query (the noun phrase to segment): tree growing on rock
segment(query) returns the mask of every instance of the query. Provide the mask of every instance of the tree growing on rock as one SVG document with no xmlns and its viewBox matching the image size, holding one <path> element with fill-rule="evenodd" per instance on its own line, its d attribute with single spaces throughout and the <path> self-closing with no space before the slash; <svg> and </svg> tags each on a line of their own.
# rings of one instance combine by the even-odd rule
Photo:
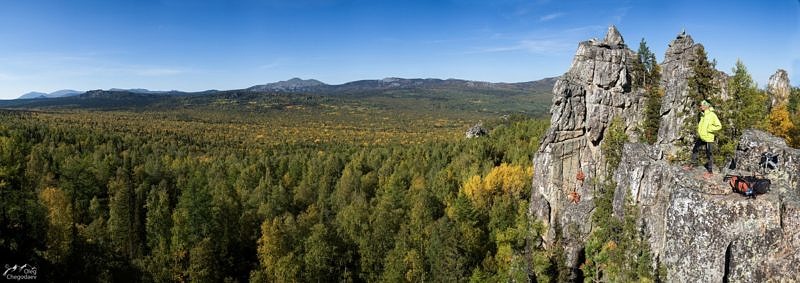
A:
<svg viewBox="0 0 800 283">
<path fill-rule="evenodd" d="M 715 68 L 716 62 L 708 60 L 708 56 L 702 45 L 698 45 L 695 54 L 695 59 L 691 65 L 693 76 L 689 78 L 688 82 L 689 90 L 689 94 L 692 99 L 690 107 L 696 108 L 703 99 L 710 99 L 719 93 L 719 88 L 713 81 L 716 72 Z"/>
<path fill-rule="evenodd" d="M 689 105 L 684 105 L 683 114 L 687 117 L 683 122 L 681 129 L 681 135 L 683 138 L 681 141 L 681 149 L 679 156 L 679 160 L 688 160 L 689 153 L 696 137 L 696 127 L 699 120 L 698 111 L 698 107 L 701 101 L 707 99 L 714 105 L 719 105 L 719 100 L 716 96 L 719 92 L 719 88 L 714 82 L 714 77 L 717 71 L 715 69 L 716 61 L 709 61 L 707 54 L 702 45 L 698 45 L 695 52 L 695 60 L 691 62 L 692 76 L 688 78 L 688 93 L 690 100 Z"/>
<path fill-rule="evenodd" d="M 637 53 L 637 61 L 633 63 L 634 86 L 639 87 L 644 89 L 646 94 L 645 113 L 645 119 L 642 123 L 641 128 L 643 138 L 648 144 L 652 144 L 656 141 L 660 124 L 662 99 L 664 92 L 659 86 L 659 82 L 661 78 L 661 71 L 656 59 L 655 54 L 651 52 L 643 38 L 640 43 Z"/>
<path fill-rule="evenodd" d="M 732 70 L 732 75 L 728 81 L 728 93 L 730 98 L 721 104 L 717 112 L 723 124 L 723 129 L 718 135 L 718 144 L 720 154 L 716 156 L 718 164 L 724 160 L 727 156 L 732 156 L 739 138 L 746 128 L 751 128 L 766 129 L 768 105 L 768 99 L 766 93 L 758 89 L 756 85 L 743 62 L 738 59 L 735 66 Z"/>
<path fill-rule="evenodd" d="M 621 218 L 614 215 L 613 201 L 616 185 L 611 176 L 621 162 L 623 146 L 628 140 L 624 127 L 624 122 L 619 118 L 614 118 L 608 128 L 602 149 L 606 156 L 606 162 L 608 167 L 607 176 L 595 194 L 595 201 L 596 207 L 591 219 L 594 227 L 586 243 L 585 249 L 586 259 L 581 268 L 584 273 L 584 282 L 652 282 L 654 277 L 649 246 L 636 223 L 639 211 L 627 194 L 625 199 L 624 214 Z"/>
<path fill-rule="evenodd" d="M 767 116 L 768 102 L 766 94 L 758 89 L 756 85 L 743 62 L 738 59 L 736 64 L 732 71 L 733 75 L 729 78 L 728 85 L 728 90 L 730 98 L 724 106 L 726 107 L 723 112 L 731 115 L 725 115 L 730 125 L 728 133 L 733 137 L 737 139 L 746 128 L 754 127 L 764 129 L 766 121 L 763 118 Z"/>
<path fill-rule="evenodd" d="M 792 89 L 788 103 L 787 108 L 788 113 L 790 113 L 790 120 L 794 126 L 789 130 L 789 136 L 795 137 L 788 141 L 789 145 L 796 148 L 800 148 L 800 108 L 800 88 L 796 87 Z"/>
</svg>

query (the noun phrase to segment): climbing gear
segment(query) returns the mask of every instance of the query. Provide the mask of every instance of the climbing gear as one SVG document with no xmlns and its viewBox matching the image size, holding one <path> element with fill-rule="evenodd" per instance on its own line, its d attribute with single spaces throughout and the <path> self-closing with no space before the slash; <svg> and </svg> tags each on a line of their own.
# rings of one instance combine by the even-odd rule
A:
<svg viewBox="0 0 800 283">
<path fill-rule="evenodd" d="M 568 193 L 568 198 L 572 203 L 577 204 L 579 203 L 581 198 L 580 194 L 575 191 Z"/>
</svg>

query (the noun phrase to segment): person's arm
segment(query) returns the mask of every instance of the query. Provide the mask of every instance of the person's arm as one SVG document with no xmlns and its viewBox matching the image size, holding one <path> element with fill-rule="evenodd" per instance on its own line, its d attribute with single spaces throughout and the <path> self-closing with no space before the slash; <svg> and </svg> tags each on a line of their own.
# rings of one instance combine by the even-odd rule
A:
<svg viewBox="0 0 800 283">
<path fill-rule="evenodd" d="M 710 115 L 708 123 L 709 123 L 708 127 L 708 131 L 713 133 L 718 131 L 721 130 L 721 123 L 715 113 L 711 112 Z"/>
</svg>

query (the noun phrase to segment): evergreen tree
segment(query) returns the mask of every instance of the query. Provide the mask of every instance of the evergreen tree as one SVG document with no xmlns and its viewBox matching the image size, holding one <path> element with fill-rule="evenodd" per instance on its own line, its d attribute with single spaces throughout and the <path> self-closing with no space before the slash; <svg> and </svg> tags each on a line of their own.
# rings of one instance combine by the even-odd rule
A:
<svg viewBox="0 0 800 283">
<path fill-rule="evenodd" d="M 716 64 L 715 62 L 708 60 L 707 54 L 702 45 L 699 45 L 695 53 L 695 59 L 691 64 L 693 76 L 688 79 L 689 94 L 692 99 L 691 104 L 689 109 L 693 110 L 697 108 L 702 100 L 713 100 L 712 98 L 717 97 L 719 93 L 719 88 L 713 81 L 717 71 L 714 69 Z"/>
<path fill-rule="evenodd" d="M 688 160 L 693 145 L 697 135 L 696 130 L 699 119 L 699 106 L 702 100 L 709 100 L 713 105 L 720 105 L 719 92 L 719 88 L 714 82 L 714 78 L 717 72 L 715 69 L 716 62 L 708 60 L 706 51 L 702 45 L 699 45 L 694 54 L 694 60 L 690 65 L 692 69 L 692 75 L 688 80 L 689 104 L 684 106 L 681 112 L 686 117 L 681 128 L 681 134 L 682 138 L 681 142 L 682 148 L 679 158 L 681 159 Z M 723 123 L 723 130 L 728 126 Z"/>
<path fill-rule="evenodd" d="M 644 88 L 646 97 L 644 116 L 644 120 L 642 126 L 643 140 L 651 145 L 656 141 L 661 117 L 661 107 L 663 91 L 660 87 L 661 72 L 654 53 L 648 48 L 644 39 L 642 39 L 637 54 L 638 59 L 634 64 L 634 73 L 635 77 L 634 84 L 639 87 Z"/>
<path fill-rule="evenodd" d="M 725 105 L 727 107 L 722 112 L 726 113 L 726 120 L 729 124 L 727 133 L 736 140 L 746 128 L 755 128 L 764 129 L 767 115 L 768 104 L 768 99 L 765 93 L 757 89 L 757 86 L 743 63 L 738 59 L 735 66 L 732 70 L 733 75 L 728 79 L 728 93 L 730 98 Z"/>
<path fill-rule="evenodd" d="M 64 211 L 65 207 L 52 207 L 45 200 L 52 200 L 51 204 L 62 204 L 51 198 L 41 198 L 45 192 L 40 188 L 24 181 L 28 176 L 38 179 L 53 174 L 40 171 L 43 175 L 29 175 L 24 164 L 27 152 L 32 152 L 30 143 L 36 142 L 30 136 L 26 137 L 22 131 L 11 128 L 14 122 L 6 116 L 2 116 L 0 124 L 0 191 L 2 195 L 0 199 L 0 253 L 6 260 L 35 263 L 44 261 L 41 255 L 48 245 L 59 246 L 62 239 L 70 235 L 60 235 L 50 234 L 50 231 L 61 231 L 63 222 L 53 217 L 70 216 L 69 211 Z M 54 255 L 58 257 L 64 253 L 54 251 Z M 28 154 L 28 165 L 34 159 Z M 46 156 L 39 155 L 42 159 L 38 159 L 44 163 Z M 60 214 L 50 216 L 52 210 Z M 37 149 L 43 146 L 32 146 Z"/>
<path fill-rule="evenodd" d="M 765 92 L 757 89 L 757 86 L 748 72 L 744 64 L 738 59 L 735 66 L 732 70 L 732 75 L 728 81 L 728 89 L 729 99 L 723 103 L 714 105 L 721 105 L 716 111 L 722 123 L 723 129 L 717 133 L 717 144 L 719 148 L 719 154 L 716 155 L 716 163 L 721 164 L 725 158 L 732 156 L 735 150 L 742 133 L 748 128 L 765 129 L 769 121 L 768 114 L 768 98 Z"/>
<path fill-rule="evenodd" d="M 214 245 L 211 238 L 205 237 L 190 249 L 190 258 L 187 272 L 191 282 L 220 282 L 220 272 L 224 272 L 217 263 L 219 256 L 215 254 Z"/>
<path fill-rule="evenodd" d="M 201 241 L 207 237 L 211 236 L 210 220 L 213 219 L 211 213 L 212 200 L 207 189 L 207 183 L 200 170 L 192 172 L 187 181 L 179 182 L 179 186 L 183 188 L 177 205 L 172 214 L 173 227 L 172 228 L 170 241 L 172 254 L 175 257 L 173 275 L 177 277 L 175 280 L 181 281 L 191 279 L 188 270 L 190 263 L 195 265 L 192 270 L 201 270 L 197 265 L 207 261 L 201 260 L 194 261 L 190 258 L 193 256 L 192 249 Z M 200 256 L 206 252 L 206 248 L 202 248 Z"/>
<path fill-rule="evenodd" d="M 792 127 L 788 130 L 788 134 L 791 138 L 787 141 L 789 145 L 795 148 L 800 148 L 800 88 L 794 86 L 791 91 L 787 106 L 787 110 L 789 115 L 789 119 L 792 125 Z"/>
<path fill-rule="evenodd" d="M 114 251 L 129 257 L 132 257 L 134 250 L 134 230 L 133 226 L 134 208 L 136 204 L 134 200 L 134 193 L 127 175 L 120 167 L 115 177 L 108 185 L 110 197 L 109 204 L 109 223 L 108 227 L 110 237 Z"/>
<path fill-rule="evenodd" d="M 584 282 L 631 282 L 636 281 L 653 282 L 653 268 L 649 265 L 652 261 L 649 250 L 649 244 L 643 237 L 639 228 L 636 224 L 638 217 L 638 210 L 626 192 L 623 217 L 616 217 L 613 205 L 616 185 L 610 177 L 619 165 L 624 143 L 628 140 L 623 127 L 622 119 L 615 118 L 607 130 L 606 138 L 601 146 L 607 158 L 608 174 L 596 192 L 595 199 L 596 208 L 591 217 L 593 228 L 585 246 L 586 256 L 586 261 L 581 268 L 584 273 Z"/>
<path fill-rule="evenodd" d="M 637 54 L 637 59 L 633 65 L 633 74 L 634 78 L 633 83 L 636 87 L 647 87 L 658 86 L 660 78 L 660 73 L 657 61 L 654 53 L 648 47 L 644 38 L 641 39 Z"/>
<path fill-rule="evenodd" d="M 170 203 L 169 197 L 167 193 L 167 186 L 166 181 L 162 181 L 150 191 L 146 203 L 147 214 L 146 219 L 147 245 L 150 251 L 150 255 L 147 260 L 147 269 L 152 275 L 155 282 L 167 282 L 171 281 L 171 276 L 169 267 L 171 258 L 170 253 L 170 230 L 172 226 L 172 221 Z"/>
</svg>

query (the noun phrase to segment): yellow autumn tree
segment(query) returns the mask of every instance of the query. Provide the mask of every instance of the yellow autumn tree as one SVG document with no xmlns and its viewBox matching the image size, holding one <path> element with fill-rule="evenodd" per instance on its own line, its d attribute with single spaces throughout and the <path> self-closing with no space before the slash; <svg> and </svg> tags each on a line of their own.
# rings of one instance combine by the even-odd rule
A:
<svg viewBox="0 0 800 283">
<path fill-rule="evenodd" d="M 529 188 L 532 174 L 532 167 L 526 170 L 522 166 L 503 164 L 495 167 L 483 178 L 477 175 L 470 178 L 464 183 L 463 189 L 466 196 L 478 207 L 484 207 L 491 199 L 493 195 L 507 194 L 513 197 L 519 197 L 526 193 Z"/>
<path fill-rule="evenodd" d="M 791 134 L 794 127 L 795 127 L 791 121 L 789 112 L 786 104 L 780 104 L 773 108 L 769 116 L 769 132 L 776 136 L 783 138 L 788 144 L 792 144 L 792 138 L 793 138 Z"/>
<path fill-rule="evenodd" d="M 73 222 L 70 202 L 65 192 L 60 189 L 50 187 L 41 191 L 39 197 L 42 203 L 47 209 L 48 226 L 47 241 L 47 250 L 44 256 L 49 260 L 56 263 L 61 263 L 65 261 L 70 252 L 72 237 L 72 228 Z"/>
</svg>

